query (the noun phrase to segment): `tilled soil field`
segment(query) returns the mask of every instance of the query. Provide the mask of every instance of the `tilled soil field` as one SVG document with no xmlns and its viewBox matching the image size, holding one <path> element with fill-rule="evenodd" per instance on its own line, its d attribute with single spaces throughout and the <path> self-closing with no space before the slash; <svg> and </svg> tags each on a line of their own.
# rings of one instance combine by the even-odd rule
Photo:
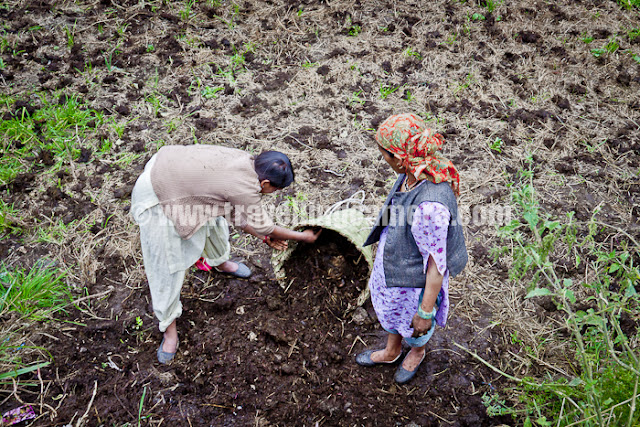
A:
<svg viewBox="0 0 640 427">
<path fill-rule="evenodd" d="M 2 411 L 31 402 L 38 416 L 32 425 L 257 425 L 470 426 L 512 424 L 513 418 L 487 416 L 482 398 L 509 384 L 470 353 L 519 376 L 539 374 L 546 365 L 519 365 L 513 331 L 520 330 L 519 340 L 529 340 L 528 331 L 552 328 L 556 307 L 523 300 L 525 286 L 508 282 L 508 265 L 490 255 L 498 243 L 495 227 L 506 222 L 511 186 L 528 167 L 544 210 L 557 218 L 573 210 L 579 222 L 594 215 L 638 238 L 640 137 L 640 21 L 637 10 L 625 10 L 613 1 L 297 1 L 7 1 L 1 2 L 0 80 L 3 124 L 38 116 L 33 128 L 40 145 L 20 142 L 3 126 L 1 165 L 19 158 L 16 172 L 1 179 L 2 202 L 15 210 L 3 220 L 11 226 L 0 241 L 0 255 L 10 267 L 30 267 L 41 261 L 64 269 L 78 305 L 56 321 L 30 324 L 24 332 L 24 361 L 49 360 L 53 363 L 2 388 Z M 231 233 L 233 250 L 257 272 L 249 281 L 194 270 L 187 275 L 182 296 L 185 312 L 178 322 L 181 347 L 172 366 L 159 365 L 154 354 L 161 339 L 152 313 L 135 224 L 129 218 L 130 192 L 146 161 L 164 144 L 217 144 L 258 152 L 269 149 L 285 152 L 295 165 L 296 184 L 265 199 L 288 227 L 311 206 L 324 208 L 364 192 L 363 207 L 374 216 L 395 177 L 376 150 L 372 132 L 390 113 L 418 112 L 448 140 L 444 150 L 462 174 L 460 207 L 469 220 L 465 231 L 471 260 L 463 273 L 451 282 L 452 308 L 446 329 L 438 329 L 427 347 L 427 357 L 414 381 L 404 387 L 393 384 L 394 367 L 367 369 L 355 365 L 354 355 L 366 348 L 384 345 L 385 333 L 378 325 L 370 302 L 359 308 L 354 302 L 367 283 L 368 268 L 356 249 L 338 235 L 327 231 L 315 246 L 301 246 L 287 263 L 285 283 L 274 280 L 267 247 L 249 236 Z M 49 141 L 50 129 L 67 118 L 42 116 L 42 112 L 72 105 L 88 115 L 62 149 Z M 566 360 L 566 347 L 551 345 L 537 349 L 540 360 Z M 479 216 L 485 206 L 503 210 L 499 219 Z M 23 320 L 5 313 L 0 321 L 7 329 Z M 567 263 L 567 276 L 581 272 Z"/>
</svg>

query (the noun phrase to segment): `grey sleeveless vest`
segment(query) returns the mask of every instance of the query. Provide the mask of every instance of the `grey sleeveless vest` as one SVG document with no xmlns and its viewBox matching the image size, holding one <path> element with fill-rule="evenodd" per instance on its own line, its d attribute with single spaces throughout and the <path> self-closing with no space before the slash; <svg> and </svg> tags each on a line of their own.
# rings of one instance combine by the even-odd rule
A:
<svg viewBox="0 0 640 427">
<path fill-rule="evenodd" d="M 426 278 L 422 256 L 411 232 L 411 224 L 415 210 L 420 203 L 427 201 L 440 203 L 447 207 L 451 215 L 447 238 L 447 267 L 451 277 L 455 277 L 465 266 L 468 260 L 468 256 L 461 223 L 461 219 L 458 215 L 457 202 L 450 184 L 446 182 L 435 184 L 427 180 L 422 181 L 417 187 L 407 192 L 397 192 L 399 187 L 405 178 L 405 174 L 401 174 L 391 190 L 379 214 L 377 221 L 363 246 L 371 245 L 379 240 L 384 227 L 388 226 L 383 262 L 387 287 L 404 287 L 421 288 L 425 286 Z"/>
</svg>

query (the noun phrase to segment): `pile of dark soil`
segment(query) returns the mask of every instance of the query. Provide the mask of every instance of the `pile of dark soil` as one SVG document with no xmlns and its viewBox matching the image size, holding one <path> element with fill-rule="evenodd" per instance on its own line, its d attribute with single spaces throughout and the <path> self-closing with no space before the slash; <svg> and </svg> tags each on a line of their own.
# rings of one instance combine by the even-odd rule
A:
<svg viewBox="0 0 640 427">
<path fill-rule="evenodd" d="M 337 311 L 341 312 L 349 309 L 353 309 L 357 298 L 366 286 L 369 272 L 367 262 L 361 252 L 351 243 L 337 232 L 324 229 L 315 244 L 299 244 L 285 265 L 288 286 L 297 292 L 297 299 L 302 295 L 309 303 L 321 305 L 326 310 Z"/>
<path fill-rule="evenodd" d="M 95 389 L 96 395 L 88 417 L 90 425 L 111 425 L 137 419 L 140 406 L 146 422 L 153 425 L 162 420 L 164 425 L 392 425 L 412 420 L 422 425 L 438 425 L 441 417 L 454 414 L 457 425 L 491 425 L 498 422 L 487 417 L 478 391 L 491 374 L 454 350 L 432 349 L 415 380 L 407 386 L 398 386 L 392 381 L 395 367 L 363 368 L 355 364 L 354 355 L 365 348 L 384 345 L 385 333 L 378 327 L 370 301 L 363 307 L 355 307 L 355 301 L 367 282 L 368 266 L 355 247 L 335 232 L 324 230 L 316 244 L 299 246 L 285 266 L 288 277 L 284 288 L 276 281 L 267 279 L 259 272 L 249 281 L 237 280 L 198 271 L 187 278 L 182 295 L 184 314 L 178 321 L 180 340 L 179 353 L 171 366 L 161 366 L 155 360 L 155 351 L 161 338 L 154 326 L 147 327 L 151 315 L 146 288 L 133 291 L 122 302 L 122 317 L 115 320 L 100 320 L 81 312 L 74 313 L 76 325 L 47 332 L 58 340 L 52 351 L 56 364 L 41 371 L 44 380 L 51 384 L 47 400 L 65 398 L 57 410 L 57 420 L 70 420 L 84 412 Z M 452 340 L 464 340 L 470 329 L 458 326 L 441 335 L 434 347 L 451 347 Z M 143 319 L 146 328 L 138 328 L 134 315 Z"/>
</svg>

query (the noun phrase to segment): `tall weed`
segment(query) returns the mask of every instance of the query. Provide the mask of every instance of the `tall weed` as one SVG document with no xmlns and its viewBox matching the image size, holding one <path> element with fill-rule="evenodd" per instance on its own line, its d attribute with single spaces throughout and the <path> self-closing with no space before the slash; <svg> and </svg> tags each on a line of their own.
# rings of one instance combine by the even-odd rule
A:
<svg viewBox="0 0 640 427">
<path fill-rule="evenodd" d="M 524 169 L 520 174 L 520 182 L 512 187 L 512 199 L 520 217 L 498 231 L 506 246 L 494 253 L 497 257 L 508 256 L 512 263 L 510 278 L 528 286 L 526 298 L 550 297 L 563 316 L 563 324 L 560 329 L 568 332 L 572 338 L 571 375 L 563 376 L 549 370 L 544 378 L 509 378 L 517 380 L 521 403 L 511 408 L 495 396 L 485 396 L 485 405 L 493 415 L 509 413 L 522 418 L 524 425 L 591 426 L 635 426 L 640 424 L 640 413 L 636 410 L 640 380 L 640 358 L 638 354 L 638 332 L 636 324 L 640 302 L 637 291 L 640 281 L 638 242 L 623 230 L 597 221 L 597 210 L 587 223 L 577 223 L 572 211 L 563 218 L 555 218 L 540 207 L 533 183 L 533 171 Z M 559 258 L 573 264 L 573 276 L 557 265 Z M 577 277 L 578 271 L 585 272 L 584 277 Z"/>
</svg>

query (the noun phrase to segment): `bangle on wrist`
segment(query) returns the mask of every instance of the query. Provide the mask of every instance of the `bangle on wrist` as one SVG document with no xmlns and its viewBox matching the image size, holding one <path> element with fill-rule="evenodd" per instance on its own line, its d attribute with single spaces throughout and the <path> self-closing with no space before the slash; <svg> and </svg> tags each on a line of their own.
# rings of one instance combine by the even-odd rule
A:
<svg viewBox="0 0 640 427">
<path fill-rule="evenodd" d="M 435 317 L 437 310 L 435 306 L 434 307 L 432 311 L 428 313 L 424 311 L 420 305 L 419 304 L 418 309 L 416 314 L 423 319 L 428 320 L 432 319 Z"/>
<path fill-rule="evenodd" d="M 264 244 L 265 243 L 266 244 L 268 240 L 268 236 L 266 235 L 265 235 L 262 240 Z"/>
</svg>

